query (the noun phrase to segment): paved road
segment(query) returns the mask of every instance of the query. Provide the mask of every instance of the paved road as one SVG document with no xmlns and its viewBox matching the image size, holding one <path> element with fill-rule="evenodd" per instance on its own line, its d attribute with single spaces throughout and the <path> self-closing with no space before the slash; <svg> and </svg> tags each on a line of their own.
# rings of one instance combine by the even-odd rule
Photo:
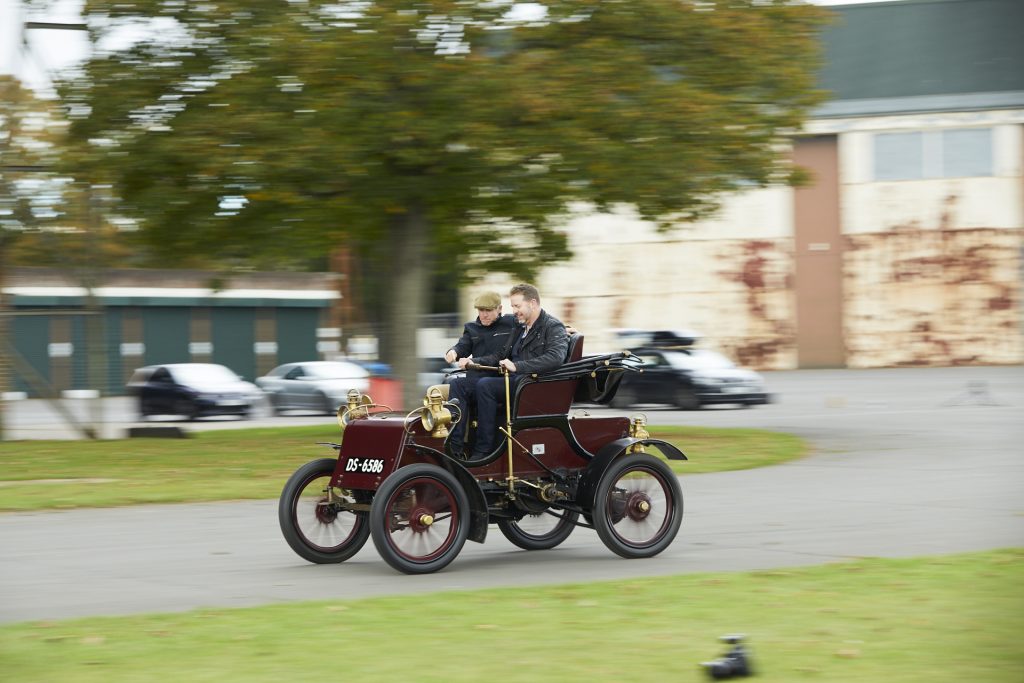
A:
<svg viewBox="0 0 1024 683">
<path fill-rule="evenodd" d="M 165 506 L 0 515 L 0 622 L 186 609 L 202 606 L 243 606 L 317 598 L 345 598 L 430 591 L 808 565 L 865 556 L 907 556 L 1024 545 L 1024 367 L 772 372 L 769 386 L 783 398 L 779 404 L 751 410 L 710 410 L 688 413 L 650 408 L 651 423 L 765 427 L 805 435 L 815 446 L 814 456 L 778 467 L 741 472 L 683 476 L 686 514 L 680 536 L 670 550 L 651 560 L 623 561 L 603 547 L 592 530 L 579 530 L 559 549 L 531 553 L 515 549 L 494 529 L 484 545 L 469 543 L 448 570 L 415 578 L 394 573 L 378 556 L 371 542 L 345 565 L 307 565 L 290 551 L 279 535 L 274 501 Z"/>
</svg>

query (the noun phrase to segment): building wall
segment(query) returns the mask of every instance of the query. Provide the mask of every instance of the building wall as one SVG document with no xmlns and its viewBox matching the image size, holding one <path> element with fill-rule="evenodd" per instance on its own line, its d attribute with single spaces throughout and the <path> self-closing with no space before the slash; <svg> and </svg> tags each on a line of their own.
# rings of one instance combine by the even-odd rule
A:
<svg viewBox="0 0 1024 683">
<path fill-rule="evenodd" d="M 122 393 L 133 370 L 144 365 L 183 362 L 210 362 L 223 364 L 250 380 L 281 363 L 319 358 L 328 354 L 319 350 L 317 338 L 338 295 L 333 287 L 337 277 L 329 274 L 251 273 L 234 277 L 228 287 L 212 290 L 206 284 L 210 274 L 179 271 L 114 271 L 108 275 L 108 284 L 96 290 L 102 320 L 93 334 L 103 348 L 99 354 L 89 354 L 90 337 L 87 331 L 90 311 L 85 308 L 84 290 L 66 273 L 48 269 L 16 268 L 5 285 L 5 295 L 12 297 L 15 315 L 11 329 L 17 357 L 14 369 L 13 390 L 36 396 L 52 391 L 95 388 L 94 382 L 101 382 L 104 393 Z M 104 367 L 89 367 L 92 361 Z"/>
<path fill-rule="evenodd" d="M 726 198 L 717 218 L 661 233 L 626 209 L 597 215 L 580 206 L 566 227 L 575 256 L 570 262 L 546 266 L 537 281 L 545 308 L 586 334 L 588 351 L 614 350 L 616 328 L 691 329 L 703 334 L 707 345 L 720 349 L 742 364 L 765 369 L 830 366 L 867 367 L 918 365 L 1024 363 L 1022 284 L 1024 243 L 1024 109 L 814 120 L 806 127 L 806 134 L 831 141 L 838 154 L 838 187 L 821 211 L 801 215 L 801 190 L 779 188 L 752 190 Z M 921 133 L 920 178 L 890 180 L 876 162 L 877 136 Z M 942 145 L 947 132 L 989 130 L 989 148 L 970 150 L 966 161 L 989 170 L 958 177 L 954 145 Z M 471 312 L 472 296 L 485 286 L 506 294 L 512 282 L 498 275 L 464 290 L 465 310 Z M 828 241 L 813 238 L 824 222 L 837 223 Z M 808 325 L 836 329 L 835 334 L 806 333 Z M 892 161 L 906 166 L 907 155 L 896 155 Z M 831 259 L 829 268 L 815 268 L 824 259 Z"/>
<path fill-rule="evenodd" d="M 795 364 L 792 237 L 793 193 L 788 187 L 747 191 L 731 197 L 716 218 L 662 233 L 627 209 L 611 214 L 593 214 L 580 205 L 567 228 L 575 257 L 570 261 L 545 267 L 537 281 L 544 308 L 585 334 L 588 353 L 618 349 L 614 329 L 625 328 L 692 329 L 707 335 L 709 344 L 750 365 L 768 368 L 791 367 Z M 480 289 L 491 288 L 505 295 L 513 283 L 503 276 L 492 276 L 464 290 L 465 310 L 472 312 L 471 300 Z"/>
<path fill-rule="evenodd" d="M 842 219 L 845 247 L 843 270 L 844 296 L 844 335 L 849 367 L 1018 363 L 1024 361 L 1024 344 L 1021 333 L 1021 262 L 1024 233 L 1024 185 L 1021 113 L 1014 111 L 894 116 L 830 122 L 831 128 L 854 128 L 840 137 Z M 894 133 L 922 136 L 921 178 L 879 179 L 886 171 L 878 166 L 878 137 Z M 987 131 L 991 141 L 986 175 L 961 176 L 942 137 L 952 131 Z M 969 152 L 984 162 L 984 145 Z"/>
</svg>

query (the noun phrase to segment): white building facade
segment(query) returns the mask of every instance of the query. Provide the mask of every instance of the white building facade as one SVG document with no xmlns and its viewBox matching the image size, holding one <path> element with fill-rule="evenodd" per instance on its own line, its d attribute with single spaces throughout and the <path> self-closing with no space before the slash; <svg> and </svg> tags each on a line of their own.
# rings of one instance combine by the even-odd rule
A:
<svg viewBox="0 0 1024 683">
<path fill-rule="evenodd" d="M 766 369 L 1024 363 L 1022 280 L 1024 276 L 1024 42 L 1011 38 L 1007 27 L 1024 25 L 1024 4 L 1006 0 L 909 0 L 902 2 L 837 7 L 840 18 L 824 36 L 826 61 L 822 82 L 835 95 L 791 142 L 795 162 L 812 172 L 813 181 L 805 187 L 756 189 L 725 198 L 721 212 L 711 220 L 660 233 L 629 210 L 597 215 L 581 207 L 567 228 L 575 258 L 546 268 L 537 281 L 545 308 L 586 333 L 588 351 L 616 348 L 615 328 L 692 329 L 740 363 Z M 507 280 L 494 278 L 466 291 L 468 300 L 479 285 L 507 289 Z"/>
</svg>

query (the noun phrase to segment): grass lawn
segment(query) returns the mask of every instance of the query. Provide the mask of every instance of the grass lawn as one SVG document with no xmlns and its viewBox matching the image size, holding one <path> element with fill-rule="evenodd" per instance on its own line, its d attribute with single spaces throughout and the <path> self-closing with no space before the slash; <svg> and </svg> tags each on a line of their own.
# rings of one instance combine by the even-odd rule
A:
<svg viewBox="0 0 1024 683">
<path fill-rule="evenodd" d="M 291 604 L 257 608 L 20 624 L 0 628 L 0 652 L 5 680 L 115 683 L 123 681 L 263 681 L 332 680 L 415 683 L 474 681 L 588 683 L 610 681 L 704 681 L 698 663 L 719 656 L 724 648 L 716 639 L 724 633 L 746 632 L 759 681 L 1011 683 L 1022 681 L 1024 618 L 1024 549 L 929 558 L 870 560 L 783 571 L 693 575 L 557 586 Z M 344 567 L 325 568 L 344 580 Z"/>
<path fill-rule="evenodd" d="M 334 456 L 333 451 L 314 442 L 340 440 L 339 429 L 328 425 L 320 426 L 203 431 L 188 439 L 142 439 L 99 441 L 30 441 L 0 442 L 0 511 L 31 510 L 58 508 L 117 506 L 132 504 L 275 498 L 294 469 L 315 458 Z M 651 428 L 652 434 L 675 443 L 692 459 L 688 462 L 670 461 L 680 474 L 750 468 L 774 464 L 802 456 L 807 451 L 804 441 L 791 435 L 758 430 L 739 430 L 678 427 Z"/>
</svg>

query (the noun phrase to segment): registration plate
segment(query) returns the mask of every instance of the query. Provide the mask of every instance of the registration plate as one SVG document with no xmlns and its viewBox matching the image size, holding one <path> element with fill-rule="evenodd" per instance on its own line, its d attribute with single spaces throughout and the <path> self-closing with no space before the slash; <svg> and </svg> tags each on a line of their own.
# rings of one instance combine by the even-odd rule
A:
<svg viewBox="0 0 1024 683">
<path fill-rule="evenodd" d="M 373 474 L 382 473 L 384 469 L 384 459 L 380 458 L 369 458 L 351 457 L 345 463 L 344 472 L 355 472 Z"/>
</svg>

